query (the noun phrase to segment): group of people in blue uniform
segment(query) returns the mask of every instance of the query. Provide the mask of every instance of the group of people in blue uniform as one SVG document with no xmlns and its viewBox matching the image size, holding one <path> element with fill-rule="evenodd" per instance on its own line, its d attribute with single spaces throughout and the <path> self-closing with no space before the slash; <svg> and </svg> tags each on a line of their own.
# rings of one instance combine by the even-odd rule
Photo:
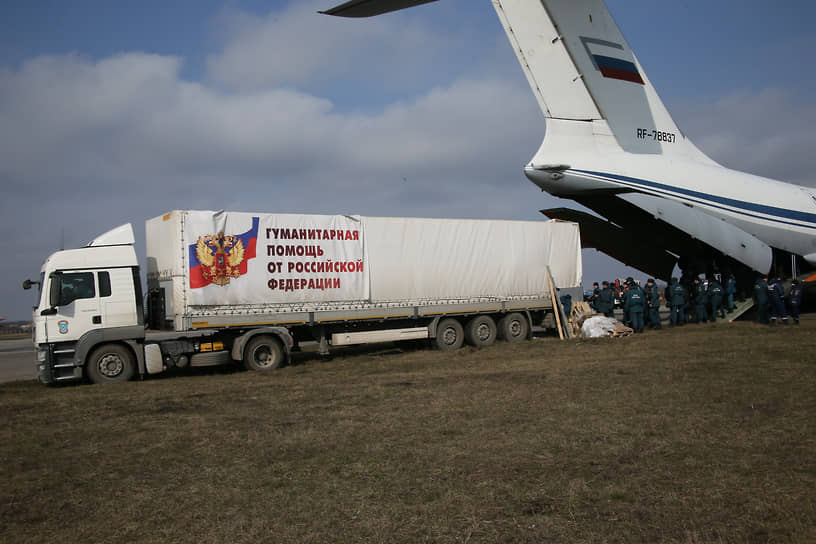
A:
<svg viewBox="0 0 816 544">
<path fill-rule="evenodd" d="M 678 326 L 683 324 L 712 322 L 719 318 L 726 318 L 726 313 L 734 311 L 737 286 L 734 276 L 729 275 L 722 284 L 716 275 L 704 280 L 696 277 L 689 281 L 682 281 L 672 277 L 662 295 L 654 279 L 649 279 L 643 288 L 630 277 L 622 284 L 604 281 L 601 288 L 596 282 L 589 301 L 592 308 L 608 317 L 612 317 L 617 300 L 624 309 L 623 322 L 639 334 L 647 326 L 652 329 L 661 329 L 659 309 L 663 301 L 670 310 L 670 326 Z M 789 315 L 795 324 L 799 324 L 799 310 L 801 306 L 803 289 L 798 280 L 794 280 L 786 294 L 780 277 L 761 278 L 755 283 L 753 295 L 757 311 L 757 321 L 761 323 L 788 323 Z"/>
<path fill-rule="evenodd" d="M 670 325 L 675 326 L 690 323 L 699 323 L 712 322 L 719 318 L 723 318 L 735 309 L 735 296 L 737 292 L 736 279 L 732 276 L 727 277 L 724 286 L 717 277 L 713 276 L 706 280 L 696 277 L 690 282 L 682 282 L 676 278 L 672 278 L 666 289 L 665 299 L 670 311 Z"/>
<path fill-rule="evenodd" d="M 798 280 L 794 280 L 786 293 L 780 277 L 762 277 L 757 279 L 753 287 L 753 300 L 757 310 L 756 319 L 757 323 L 774 324 L 779 323 L 787 325 L 790 316 L 795 324 L 799 324 L 803 287 Z"/>
<path fill-rule="evenodd" d="M 608 317 L 613 317 L 617 297 L 620 300 L 624 310 L 624 323 L 629 326 L 637 333 L 641 333 L 647 325 L 650 329 L 661 329 L 661 322 L 659 312 L 661 301 L 661 295 L 654 279 L 649 278 L 644 289 L 630 277 L 623 284 L 620 290 L 616 289 L 619 285 L 604 281 L 602 289 L 595 283 L 590 305 L 594 310 Z"/>
</svg>

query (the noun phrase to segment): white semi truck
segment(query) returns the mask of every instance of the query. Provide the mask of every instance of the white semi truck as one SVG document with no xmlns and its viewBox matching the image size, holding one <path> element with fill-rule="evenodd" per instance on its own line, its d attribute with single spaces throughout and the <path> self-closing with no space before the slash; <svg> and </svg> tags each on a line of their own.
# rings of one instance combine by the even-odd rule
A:
<svg viewBox="0 0 816 544">
<path fill-rule="evenodd" d="M 529 338 L 531 329 L 554 307 L 547 272 L 558 287 L 581 289 L 580 237 L 577 224 L 557 221 L 513 221 L 366 217 L 339 215 L 262 214 L 177 210 L 146 221 L 147 293 L 143 292 L 133 230 L 129 224 L 113 229 L 81 248 L 59 251 L 46 258 L 38 281 L 25 281 L 25 289 L 37 283 L 41 292 L 34 313 L 36 360 L 39 381 L 49 384 L 85 378 L 97 383 L 123 381 L 176 368 L 241 362 L 248 370 L 274 369 L 287 362 L 294 347 L 305 341 L 317 341 L 323 354 L 330 346 L 429 338 L 439 349 L 452 350 L 464 345 L 487 346 L 498 338 L 512 342 Z"/>
</svg>

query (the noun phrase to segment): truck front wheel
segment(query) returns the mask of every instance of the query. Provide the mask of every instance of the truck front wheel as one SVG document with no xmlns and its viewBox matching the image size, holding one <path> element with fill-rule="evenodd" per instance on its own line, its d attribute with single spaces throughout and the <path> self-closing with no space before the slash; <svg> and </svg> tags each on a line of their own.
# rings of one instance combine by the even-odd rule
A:
<svg viewBox="0 0 816 544">
<path fill-rule="evenodd" d="M 464 331 L 462 325 L 455 319 L 447 318 L 440 321 L 436 329 L 435 345 L 440 350 L 449 351 L 458 349 L 462 347 L 464 339 Z"/>
<path fill-rule="evenodd" d="M 259 336 L 251 339 L 245 350 L 243 359 L 246 370 L 269 370 L 279 368 L 283 363 L 283 352 L 280 342 L 270 336 Z"/>
<path fill-rule="evenodd" d="M 87 375 L 92 382 L 97 384 L 129 381 L 135 374 L 136 366 L 133 354 L 126 347 L 116 344 L 109 344 L 96 348 L 87 360 L 86 367 Z"/>
</svg>

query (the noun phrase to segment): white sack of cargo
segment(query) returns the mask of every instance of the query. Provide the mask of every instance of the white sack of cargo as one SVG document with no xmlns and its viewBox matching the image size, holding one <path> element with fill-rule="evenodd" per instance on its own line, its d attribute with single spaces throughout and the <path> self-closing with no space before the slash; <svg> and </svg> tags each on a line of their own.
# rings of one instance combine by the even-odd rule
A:
<svg viewBox="0 0 816 544">
<path fill-rule="evenodd" d="M 560 221 L 510 221 L 443 219 L 378 218 L 338 215 L 269 214 L 202 211 L 174 211 L 146 222 L 148 285 L 165 289 L 168 320 L 182 316 L 260 314 L 284 314 L 288 312 L 312 312 L 389 305 L 427 305 L 529 297 L 550 298 L 545 272 L 549 266 L 557 287 L 576 287 L 582 282 L 579 225 Z"/>
<path fill-rule="evenodd" d="M 592 316 L 584 321 L 581 327 L 581 336 L 584 338 L 596 338 L 608 336 L 624 336 L 633 333 L 633 329 L 627 327 L 617 320 L 613 318 L 602 316 Z"/>
</svg>

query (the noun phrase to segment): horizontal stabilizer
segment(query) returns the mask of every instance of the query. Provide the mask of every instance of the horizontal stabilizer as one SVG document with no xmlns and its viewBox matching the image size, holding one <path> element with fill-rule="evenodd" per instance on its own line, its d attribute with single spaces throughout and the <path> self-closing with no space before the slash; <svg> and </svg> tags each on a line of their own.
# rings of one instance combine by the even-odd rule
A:
<svg viewBox="0 0 816 544">
<path fill-rule="evenodd" d="M 543 214 L 552 219 L 557 219 L 579 223 L 581 234 L 582 247 L 588 247 L 596 249 L 626 264 L 647 274 L 660 278 L 668 279 L 671 275 L 677 259 L 664 249 L 644 244 L 642 236 L 637 235 L 601 218 L 579 211 L 566 208 L 540 210 Z"/>
<path fill-rule="evenodd" d="M 436 1 L 437 0 L 351 0 L 335 7 L 321 12 L 323 14 L 354 18 L 370 17 Z"/>
</svg>

